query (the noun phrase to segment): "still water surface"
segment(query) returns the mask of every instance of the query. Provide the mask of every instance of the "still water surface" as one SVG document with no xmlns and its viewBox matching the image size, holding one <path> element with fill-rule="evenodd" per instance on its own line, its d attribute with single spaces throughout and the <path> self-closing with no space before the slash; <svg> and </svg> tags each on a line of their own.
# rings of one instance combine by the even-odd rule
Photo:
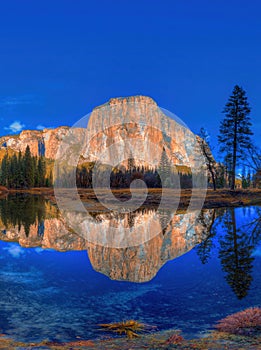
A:
<svg viewBox="0 0 261 350">
<path fill-rule="evenodd" d="M 0 331 L 20 341 L 39 341 L 44 339 L 70 341 L 80 336 L 85 339 L 102 337 L 98 324 L 129 319 L 136 319 L 151 325 L 157 326 L 159 330 L 172 328 L 181 329 L 186 337 L 197 336 L 211 328 L 217 320 L 229 314 L 251 306 L 261 306 L 261 226 L 260 222 L 261 212 L 260 207 L 211 209 L 203 211 L 196 221 L 193 212 L 177 214 L 173 216 L 168 227 L 150 241 L 140 246 L 125 249 L 107 248 L 90 244 L 67 228 L 55 207 L 41 196 L 19 195 L 0 199 Z M 130 227 L 143 217 L 149 218 L 154 209 L 133 212 L 119 217 L 110 215 L 115 222 L 124 220 Z M 103 230 L 104 221 L 108 222 L 108 214 L 93 213 L 93 217 Z M 172 214 L 163 211 L 159 220 L 163 221 Z"/>
</svg>

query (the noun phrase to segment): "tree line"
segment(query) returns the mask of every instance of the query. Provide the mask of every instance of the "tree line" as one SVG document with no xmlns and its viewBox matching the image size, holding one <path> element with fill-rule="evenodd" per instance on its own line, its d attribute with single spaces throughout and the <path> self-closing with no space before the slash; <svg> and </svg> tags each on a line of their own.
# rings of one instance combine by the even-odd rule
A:
<svg viewBox="0 0 261 350">
<path fill-rule="evenodd" d="M 93 177 L 95 178 L 100 187 L 107 187 L 107 179 L 109 176 L 109 184 L 111 189 L 124 188 L 129 188 L 132 182 L 136 180 L 142 180 L 148 188 L 176 187 L 177 179 L 181 188 L 192 188 L 192 176 L 190 168 L 180 169 L 171 165 L 166 153 L 166 150 L 163 148 L 160 162 L 158 167 L 152 168 L 145 165 L 136 165 L 134 158 L 130 157 L 127 162 L 126 166 L 122 165 L 119 167 L 110 167 L 103 164 L 99 164 L 92 162 L 84 163 L 77 167 L 76 172 L 76 176 L 73 169 L 69 169 L 65 167 L 59 167 L 59 171 L 58 178 L 55 179 L 55 184 L 60 187 L 72 187 L 75 183 L 75 175 L 76 177 L 76 186 L 83 188 L 93 188 Z"/>
<path fill-rule="evenodd" d="M 2 160 L 0 167 L 0 184 L 10 189 L 29 189 L 33 187 L 48 187 L 52 185 L 52 174 L 49 176 L 47 176 L 46 167 L 46 160 L 43 156 L 38 157 L 31 154 L 30 147 L 27 145 L 24 155 L 20 150 L 17 156 L 17 154 L 10 155 L 6 153 Z"/>
<path fill-rule="evenodd" d="M 130 169 L 126 168 L 116 169 L 112 169 L 110 176 L 110 188 L 114 189 L 121 188 L 129 188 L 132 182 L 136 180 L 141 180 L 145 183 L 148 188 L 155 188 L 170 187 L 171 177 L 172 173 L 168 178 L 165 183 L 160 176 L 158 169 L 151 169 L 144 166 L 135 166 Z M 93 188 L 92 180 L 93 172 L 89 165 L 84 165 L 76 169 L 76 183 L 77 187 L 88 188 Z M 177 171 L 173 176 L 178 176 L 181 189 L 182 188 L 192 188 L 192 175 L 189 173 L 185 173 Z M 104 177 L 104 173 L 102 170 L 95 173 L 96 176 Z M 68 177 L 65 175 L 63 184 L 66 188 L 66 184 L 68 181 Z"/>
</svg>

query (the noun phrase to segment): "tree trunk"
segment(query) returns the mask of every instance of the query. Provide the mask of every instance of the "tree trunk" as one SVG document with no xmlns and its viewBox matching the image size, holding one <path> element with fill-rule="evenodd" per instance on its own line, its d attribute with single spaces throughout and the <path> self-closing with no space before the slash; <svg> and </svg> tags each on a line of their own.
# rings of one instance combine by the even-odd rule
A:
<svg viewBox="0 0 261 350">
<path fill-rule="evenodd" d="M 235 188 L 236 169 L 237 153 L 237 132 L 238 124 L 237 120 L 238 116 L 237 106 L 236 108 L 235 123 L 234 128 L 234 132 L 233 147 L 233 151 L 232 166 L 232 170 L 231 189 L 234 190 Z"/>
<path fill-rule="evenodd" d="M 236 143 L 233 143 L 233 159 L 232 164 L 231 181 L 231 189 L 233 190 L 235 189 L 235 185 L 236 169 Z"/>
</svg>

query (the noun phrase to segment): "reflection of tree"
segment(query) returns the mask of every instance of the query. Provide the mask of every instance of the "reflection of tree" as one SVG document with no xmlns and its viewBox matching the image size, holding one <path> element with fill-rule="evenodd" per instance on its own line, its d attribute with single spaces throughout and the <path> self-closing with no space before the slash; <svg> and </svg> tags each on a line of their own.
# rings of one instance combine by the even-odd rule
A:
<svg viewBox="0 0 261 350">
<path fill-rule="evenodd" d="M 24 195 L 12 195 L 7 197 L 7 199 L 0 200 L 0 213 L 1 219 L 3 223 L 6 227 L 13 226 L 18 226 L 19 231 L 23 225 L 27 238 L 29 236 L 30 226 L 38 222 L 38 230 L 40 235 L 43 235 L 43 221 L 45 217 L 45 200 L 42 196 Z"/>
<path fill-rule="evenodd" d="M 210 225 L 206 223 L 205 217 L 203 211 L 201 211 L 200 216 L 199 214 L 198 220 L 201 224 L 204 230 L 204 235 L 207 235 L 205 239 L 197 246 L 196 251 L 202 263 L 202 264 L 206 264 L 208 262 L 211 255 L 211 250 L 213 249 L 214 245 L 213 240 L 217 232 L 216 231 L 216 227 L 215 223 L 217 216 L 217 211 L 214 209 L 211 215 L 211 221 Z"/>
<path fill-rule="evenodd" d="M 254 219 L 248 224 L 243 227 L 248 233 L 248 243 L 253 245 L 255 247 L 260 243 L 261 239 L 261 208 L 257 207 L 256 209 L 255 207 L 255 213 L 256 215 Z"/>
<path fill-rule="evenodd" d="M 131 212 L 127 213 L 127 216 L 128 228 L 130 228 L 134 227 L 135 223 L 135 214 L 132 213 L 134 212 Z"/>
<path fill-rule="evenodd" d="M 248 244 L 247 235 L 242 230 L 237 228 L 237 225 L 235 213 L 235 208 L 226 210 L 223 221 L 222 226 L 226 234 L 220 239 L 220 246 L 219 255 L 223 270 L 226 274 L 225 278 L 235 294 L 240 299 L 244 298 L 247 294 L 252 281 L 252 275 L 251 275 L 253 266 L 252 263 L 254 259 L 251 255 L 254 246 Z"/>
<path fill-rule="evenodd" d="M 157 212 L 159 213 L 159 218 L 163 235 L 166 233 L 167 227 L 172 217 L 173 213 L 172 211 L 168 210 L 161 209 Z"/>
</svg>

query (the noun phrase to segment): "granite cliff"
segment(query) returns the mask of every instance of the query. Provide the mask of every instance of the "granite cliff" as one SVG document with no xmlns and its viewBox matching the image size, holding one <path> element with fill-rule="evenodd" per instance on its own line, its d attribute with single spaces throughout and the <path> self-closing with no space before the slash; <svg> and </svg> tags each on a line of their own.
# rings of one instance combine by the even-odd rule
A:
<svg viewBox="0 0 261 350">
<path fill-rule="evenodd" d="M 69 127 L 62 127 L 64 126 L 53 129 L 45 129 L 41 131 L 33 130 L 24 130 L 18 135 L 10 135 L 4 136 L 0 138 L 0 149 L 10 149 L 17 152 L 24 152 L 28 144 L 33 155 L 38 156 L 44 156 L 51 159 L 54 159 L 59 145 L 63 137 L 68 133 Z"/>
<path fill-rule="evenodd" d="M 136 165 L 143 164 L 142 159 L 152 166 L 157 166 L 161 160 L 163 149 L 172 164 L 183 165 L 189 167 L 195 165 L 196 158 L 194 153 L 200 154 L 196 136 L 191 132 L 179 121 L 170 118 L 166 115 L 165 111 L 160 108 L 152 98 L 144 96 L 130 96 L 132 97 L 110 99 L 108 103 L 95 108 L 91 114 L 88 123 L 87 146 L 83 155 L 86 159 L 93 160 L 106 157 L 111 163 L 118 159 L 129 159 L 131 154 L 135 160 Z"/>
<path fill-rule="evenodd" d="M 88 122 L 87 130 L 80 127 L 74 129 L 73 133 L 82 145 L 81 156 L 81 161 L 94 161 L 106 153 L 108 160 L 127 159 L 132 155 L 136 159 L 137 165 L 144 163 L 140 159 L 146 160 L 152 164 L 157 165 L 161 158 L 163 149 L 172 164 L 189 167 L 194 166 L 200 151 L 196 141 L 197 139 L 192 132 L 191 132 L 178 121 L 169 118 L 163 110 L 159 108 L 154 100 L 149 97 L 143 96 L 131 96 L 133 97 L 115 98 L 110 99 L 109 102 L 95 108 L 90 115 Z M 61 142 L 68 133 L 70 128 L 65 126 L 54 129 L 45 129 L 41 131 L 31 130 L 24 130 L 18 135 L 14 135 L 4 136 L 0 138 L 0 150 L 9 149 L 16 152 L 20 151 L 24 152 L 28 144 L 33 155 L 42 155 L 50 159 L 54 159 Z M 136 151 L 132 149 L 130 143 L 125 143 L 123 147 L 119 147 L 115 150 L 112 146 L 126 139 L 136 140 L 139 146 Z"/>
</svg>

